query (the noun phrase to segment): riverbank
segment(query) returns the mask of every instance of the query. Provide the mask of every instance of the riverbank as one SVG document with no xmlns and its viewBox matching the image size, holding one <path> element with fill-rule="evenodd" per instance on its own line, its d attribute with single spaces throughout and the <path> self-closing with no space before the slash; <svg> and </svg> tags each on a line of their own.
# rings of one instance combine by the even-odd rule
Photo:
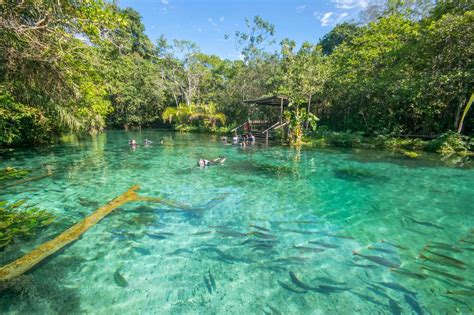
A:
<svg viewBox="0 0 474 315">
<path fill-rule="evenodd" d="M 397 150 L 408 157 L 414 158 L 418 157 L 421 152 L 435 152 L 445 156 L 454 155 L 468 157 L 473 155 L 474 141 L 472 137 L 460 135 L 454 132 L 448 132 L 434 139 L 429 140 L 417 138 L 404 138 L 385 135 L 370 136 L 366 136 L 361 133 L 353 132 L 336 132 L 325 129 L 320 129 L 304 139 L 305 144 L 316 147 L 338 147 L 370 149 Z"/>
</svg>

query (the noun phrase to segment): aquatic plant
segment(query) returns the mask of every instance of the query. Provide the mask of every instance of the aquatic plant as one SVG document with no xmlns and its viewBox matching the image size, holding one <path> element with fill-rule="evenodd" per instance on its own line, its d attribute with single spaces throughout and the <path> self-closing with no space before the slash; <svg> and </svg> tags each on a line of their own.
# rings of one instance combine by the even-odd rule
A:
<svg viewBox="0 0 474 315">
<path fill-rule="evenodd" d="M 31 238 L 35 235 L 39 229 L 54 222 L 55 218 L 50 212 L 26 205 L 26 200 L 20 200 L 13 203 L 8 203 L 5 201 L 0 201 L 0 251 L 17 239 Z"/>
<path fill-rule="evenodd" d="M 27 175 L 30 171 L 31 170 L 25 169 L 18 169 L 11 167 L 7 167 L 1 170 L 0 171 L 0 180 L 18 179 L 23 177 Z"/>
</svg>

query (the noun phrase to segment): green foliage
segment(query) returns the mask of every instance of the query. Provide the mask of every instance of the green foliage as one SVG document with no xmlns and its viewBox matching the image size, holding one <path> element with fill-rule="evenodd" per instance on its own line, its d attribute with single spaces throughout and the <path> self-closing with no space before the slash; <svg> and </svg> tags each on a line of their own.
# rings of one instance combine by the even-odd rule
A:
<svg viewBox="0 0 474 315">
<path fill-rule="evenodd" d="M 456 153 L 461 155 L 466 154 L 473 149 L 473 141 L 469 137 L 463 136 L 457 133 L 453 132 L 447 132 L 436 139 L 430 142 L 427 148 L 428 150 L 435 151 L 444 155 L 448 155 Z"/>
<path fill-rule="evenodd" d="M 52 214 L 44 210 L 29 206 L 25 204 L 26 200 L 21 200 L 14 203 L 8 203 L 5 201 L 0 201 L 0 251 L 18 239 L 25 239 L 33 237 L 42 228 L 54 222 L 55 218 Z"/>
<path fill-rule="evenodd" d="M 223 125 L 226 121 L 226 117 L 224 114 L 217 112 L 217 108 L 214 103 L 204 104 L 197 104 L 191 103 L 189 106 L 185 104 L 179 104 L 178 107 L 169 107 L 164 110 L 162 118 L 169 123 L 176 122 L 176 129 L 182 131 L 190 131 L 189 127 L 196 127 L 208 129 L 215 129 L 218 123 Z"/>
<path fill-rule="evenodd" d="M 334 50 L 338 46 L 344 42 L 349 41 L 356 37 L 359 29 L 359 27 L 355 24 L 345 22 L 337 25 L 328 33 L 320 40 L 319 44 L 322 48 L 322 52 L 326 55 L 330 55 Z"/>
<path fill-rule="evenodd" d="M 132 9 L 121 9 L 112 1 L 0 1 L 0 146 L 49 142 L 59 133 L 92 134 L 100 132 L 107 126 L 127 129 L 172 122 L 178 130 L 219 132 L 240 124 L 249 117 L 257 119 L 264 117 L 266 109 L 243 104 L 243 100 L 278 94 L 288 96 L 291 104 L 287 116 L 291 142 L 299 145 L 317 124 L 339 132 L 317 132 L 315 142 L 325 145 L 376 147 L 408 151 L 426 148 L 425 142 L 398 137 L 402 135 L 436 135 L 460 128 L 465 120 L 464 133 L 472 133 L 472 112 L 466 104 L 474 88 L 474 45 L 474 6 L 471 1 L 390 0 L 373 3 L 363 12 L 361 23 L 340 23 L 316 45 L 306 42 L 297 49 L 295 42 L 289 39 L 282 41 L 279 52 L 274 51 L 274 25 L 258 16 L 246 21 L 246 29 L 235 32 L 233 36 L 244 60 L 223 60 L 217 56 L 204 54 L 192 41 L 176 40 L 169 44 L 162 36 L 154 43 L 147 37 L 140 15 Z M 466 140 L 450 135 L 440 139 L 433 150 L 444 152 L 463 152 L 460 147 L 470 147 Z"/>
<path fill-rule="evenodd" d="M 18 145 L 32 143 L 42 143 L 50 141 L 54 131 L 54 127 L 49 118 L 39 109 L 22 104 L 14 101 L 10 94 L 4 91 L 0 85 L 0 146 L 8 146 L 14 144 Z"/>
<path fill-rule="evenodd" d="M 474 11 L 449 12 L 438 16 L 425 14 L 421 20 L 414 19 L 407 13 L 402 15 L 403 10 L 390 10 L 374 22 L 359 28 L 357 35 L 337 46 L 330 56 L 330 72 L 323 91 L 321 119 L 323 123 L 338 131 L 348 129 L 370 133 L 396 133 L 429 135 L 438 134 L 457 127 L 464 105 L 474 86 L 472 79 L 474 48 L 471 44 L 474 40 Z"/>
</svg>

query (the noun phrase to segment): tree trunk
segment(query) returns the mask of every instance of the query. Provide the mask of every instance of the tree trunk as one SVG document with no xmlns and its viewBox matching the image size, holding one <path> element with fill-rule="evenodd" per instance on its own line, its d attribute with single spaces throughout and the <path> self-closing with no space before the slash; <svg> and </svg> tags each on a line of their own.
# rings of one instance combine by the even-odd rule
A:
<svg viewBox="0 0 474 315">
<path fill-rule="evenodd" d="M 311 93 L 309 96 L 307 110 L 306 128 L 307 131 L 309 128 L 309 120 L 310 108 L 312 97 Z"/>
</svg>

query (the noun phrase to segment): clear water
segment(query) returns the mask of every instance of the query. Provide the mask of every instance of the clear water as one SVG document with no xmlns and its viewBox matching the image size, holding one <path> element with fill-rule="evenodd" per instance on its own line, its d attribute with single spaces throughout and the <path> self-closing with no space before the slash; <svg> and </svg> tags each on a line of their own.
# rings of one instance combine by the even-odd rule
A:
<svg viewBox="0 0 474 315">
<path fill-rule="evenodd" d="M 20 278 L 7 290 L 0 291 L 0 312 L 10 314 L 39 313 L 89 313 L 112 314 L 136 313 L 183 314 L 365 314 L 434 314 L 473 313 L 474 299 L 470 296 L 445 293 L 449 290 L 474 292 L 473 251 L 474 170 L 467 165 L 455 168 L 446 166 L 438 157 L 413 161 L 382 152 L 309 149 L 298 150 L 282 146 L 242 148 L 222 145 L 217 136 L 144 131 L 138 134 L 113 131 L 88 140 L 34 150 L 19 150 L 3 155 L 0 165 L 35 169 L 33 175 L 52 170 L 53 176 L 4 189 L 0 193 L 0 198 L 12 201 L 23 198 L 55 213 L 60 220 L 33 240 L 12 246 L 0 254 L 0 264 L 9 262 L 56 235 L 135 184 L 141 185 L 140 195 L 163 197 L 192 205 L 194 210 L 182 210 L 151 203 L 130 203 L 120 207 L 85 233 L 83 237 Z M 418 258 L 428 241 L 436 241 L 462 248 L 461 253 L 435 248 L 430 250 L 464 261 L 466 269 Z M 353 251 L 366 255 L 381 257 L 427 279 L 418 279 L 392 271 L 381 263 L 353 255 Z M 201 168 L 194 166 L 200 157 L 211 159 L 223 155 L 229 157 L 224 165 Z M 156 141 L 152 146 L 131 150 L 126 143 L 133 136 L 141 143 L 145 137 Z M 419 268 L 424 266 L 462 277 L 463 282 Z M 128 283 L 125 287 L 114 275 L 118 271 Z M 326 248 L 308 241 L 329 244 L 336 248 Z M 380 240 L 399 245 L 407 249 L 395 248 Z M 164 238 L 158 239 L 154 234 L 164 232 Z M 270 231 L 259 230 L 249 225 L 264 227 Z M 325 249 L 320 251 L 297 246 Z M 383 253 L 368 247 L 382 248 Z"/>
</svg>

